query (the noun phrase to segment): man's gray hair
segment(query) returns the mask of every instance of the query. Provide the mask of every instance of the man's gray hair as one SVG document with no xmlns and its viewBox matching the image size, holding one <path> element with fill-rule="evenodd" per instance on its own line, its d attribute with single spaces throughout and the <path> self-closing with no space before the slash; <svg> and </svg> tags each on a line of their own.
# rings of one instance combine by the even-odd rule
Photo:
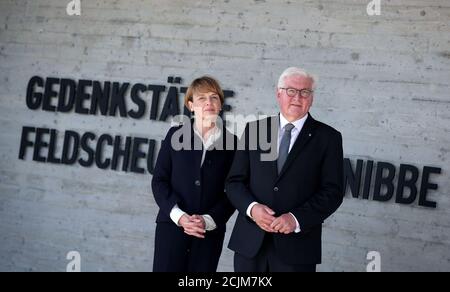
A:
<svg viewBox="0 0 450 292">
<path fill-rule="evenodd" d="M 285 70 L 281 75 L 278 82 L 278 88 L 282 88 L 285 87 L 285 80 L 287 77 L 298 76 L 309 78 L 312 80 L 312 88 L 314 89 L 316 85 L 317 77 L 311 74 L 300 68 L 294 67 L 290 67 Z"/>
</svg>

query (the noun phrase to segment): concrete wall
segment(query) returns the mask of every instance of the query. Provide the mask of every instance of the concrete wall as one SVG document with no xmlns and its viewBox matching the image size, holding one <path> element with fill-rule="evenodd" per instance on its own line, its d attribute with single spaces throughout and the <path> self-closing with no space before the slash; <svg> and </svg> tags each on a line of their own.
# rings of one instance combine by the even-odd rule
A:
<svg viewBox="0 0 450 292">
<path fill-rule="evenodd" d="M 76 166 L 63 166 L 18 159 L 21 130 L 24 125 L 50 128 L 146 137 L 161 140 L 169 127 L 169 123 L 98 116 L 88 116 L 28 110 L 25 101 L 27 81 L 33 76 L 139 82 L 146 84 L 165 84 L 169 75 L 181 76 L 186 82 L 204 73 L 215 75 L 226 89 L 235 91 L 235 98 L 228 100 L 235 114 L 276 113 L 274 86 L 279 75 L 287 66 L 301 66 L 316 74 L 320 79 L 312 115 L 343 132 L 346 157 L 390 162 L 394 164 L 409 163 L 421 168 L 426 165 L 441 167 L 443 173 L 432 178 L 440 189 L 430 192 L 430 198 L 438 203 L 436 209 L 370 201 L 348 197 L 339 211 L 326 222 L 322 271 L 366 271 L 366 253 L 373 250 L 381 252 L 383 271 L 450 271 L 450 183 L 449 164 L 450 154 L 450 3 L 446 0 L 400 0 L 382 1 L 382 16 L 369 17 L 366 13 L 367 0 L 304 1 L 258 0 L 190 1 L 172 0 L 82 1 L 82 16 L 67 16 L 66 11 L 67 0 L 0 0 L 0 271 L 65 271 L 67 251 L 76 250 L 82 255 L 82 271 L 151 271 L 156 208 L 150 186 L 151 176 Z M 225 248 L 220 265 L 220 271 L 232 271 L 232 253 Z"/>
</svg>

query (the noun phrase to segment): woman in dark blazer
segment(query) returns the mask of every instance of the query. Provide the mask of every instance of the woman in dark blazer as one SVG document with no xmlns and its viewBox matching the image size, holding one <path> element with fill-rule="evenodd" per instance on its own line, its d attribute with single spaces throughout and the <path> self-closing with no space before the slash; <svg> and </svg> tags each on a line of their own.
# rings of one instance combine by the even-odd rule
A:
<svg viewBox="0 0 450 292">
<path fill-rule="evenodd" d="M 185 106 L 192 112 L 194 117 L 191 121 L 179 126 L 171 128 L 162 144 L 155 167 L 152 183 L 153 194 L 160 209 L 156 221 L 155 248 L 153 270 L 157 272 L 216 272 L 223 245 L 226 223 L 234 212 L 234 208 L 228 200 L 224 190 L 225 181 L 233 160 L 237 141 L 236 137 L 227 130 L 222 124 L 219 115 L 224 103 L 224 96 L 219 84 L 215 79 L 206 76 L 194 80 L 188 89 L 185 96 Z"/>
</svg>

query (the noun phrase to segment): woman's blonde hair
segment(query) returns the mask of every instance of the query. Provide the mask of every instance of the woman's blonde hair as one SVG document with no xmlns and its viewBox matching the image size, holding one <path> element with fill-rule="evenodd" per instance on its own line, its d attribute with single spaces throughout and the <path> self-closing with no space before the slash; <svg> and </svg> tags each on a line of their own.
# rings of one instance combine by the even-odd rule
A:
<svg viewBox="0 0 450 292">
<path fill-rule="evenodd" d="M 193 97 L 194 93 L 201 92 L 213 92 L 219 95 L 220 101 L 222 106 L 224 103 L 224 94 L 218 81 L 212 77 L 208 76 L 204 76 L 194 80 L 189 87 L 185 95 L 184 102 L 185 106 L 189 109 L 189 106 L 188 101 L 193 102 Z"/>
</svg>

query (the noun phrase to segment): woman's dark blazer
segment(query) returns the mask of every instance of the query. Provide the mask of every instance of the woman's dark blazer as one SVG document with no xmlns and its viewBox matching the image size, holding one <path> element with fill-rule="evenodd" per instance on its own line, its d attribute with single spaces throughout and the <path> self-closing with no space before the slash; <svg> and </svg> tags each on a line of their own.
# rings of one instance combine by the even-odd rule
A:
<svg viewBox="0 0 450 292">
<path fill-rule="evenodd" d="M 193 133 L 192 121 L 189 131 L 191 135 L 182 136 L 178 139 L 180 131 L 183 126 L 172 127 L 162 143 L 155 167 L 152 182 L 152 186 L 154 197 L 160 209 L 157 218 L 156 223 L 173 222 L 170 217 L 170 212 L 177 203 L 179 208 L 189 214 L 210 215 L 218 226 L 215 232 L 225 232 L 226 223 L 236 209 L 230 203 L 225 192 L 225 181 L 232 164 L 238 139 L 223 126 L 221 138 L 215 142 L 216 149 L 207 151 L 203 165 L 200 167 L 203 153 L 202 149 L 194 150 L 174 150 L 171 143 L 174 133 L 181 144 L 188 139 L 192 148 L 195 144 L 203 146 L 199 137 Z M 227 148 L 227 144 L 232 146 Z"/>
</svg>

